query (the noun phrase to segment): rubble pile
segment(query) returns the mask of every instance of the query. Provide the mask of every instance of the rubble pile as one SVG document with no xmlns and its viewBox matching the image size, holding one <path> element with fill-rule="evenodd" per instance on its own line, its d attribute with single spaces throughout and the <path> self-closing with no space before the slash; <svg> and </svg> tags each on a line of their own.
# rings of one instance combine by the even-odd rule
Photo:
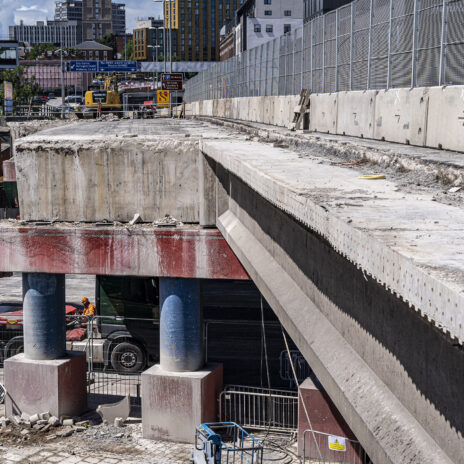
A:
<svg viewBox="0 0 464 464">
<path fill-rule="evenodd" d="M 10 444 L 30 441 L 34 442 L 41 441 L 49 441 L 58 438 L 68 437 L 78 432 L 84 432 L 90 426 L 90 422 L 86 420 L 79 421 L 72 418 L 64 417 L 59 418 L 50 414 L 48 411 L 43 413 L 35 414 L 30 416 L 24 413 L 21 416 L 15 415 L 0 418 L 0 443 L 5 444 Z"/>
</svg>

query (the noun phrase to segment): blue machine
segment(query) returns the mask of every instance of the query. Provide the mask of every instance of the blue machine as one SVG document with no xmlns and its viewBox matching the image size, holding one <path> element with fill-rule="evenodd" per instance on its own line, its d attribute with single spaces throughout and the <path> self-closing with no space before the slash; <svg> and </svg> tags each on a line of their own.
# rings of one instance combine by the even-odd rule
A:
<svg viewBox="0 0 464 464">
<path fill-rule="evenodd" d="M 204 423 L 196 427 L 195 442 L 195 447 L 192 452 L 191 459 L 191 464 L 262 464 L 263 460 L 263 445 L 236 423 L 230 422 L 224 422 L 222 423 Z"/>
</svg>

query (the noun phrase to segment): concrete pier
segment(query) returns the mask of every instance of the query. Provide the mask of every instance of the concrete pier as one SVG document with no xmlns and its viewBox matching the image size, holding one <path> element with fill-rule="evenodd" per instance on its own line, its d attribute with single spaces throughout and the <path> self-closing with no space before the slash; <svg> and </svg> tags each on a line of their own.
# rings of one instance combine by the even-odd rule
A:
<svg viewBox="0 0 464 464">
<path fill-rule="evenodd" d="M 161 308 L 160 323 L 160 365 L 163 370 L 173 372 L 191 372 L 199 370 L 204 365 L 203 354 L 200 297 L 200 279 L 180 279 L 160 278 L 160 304 Z"/>
<path fill-rule="evenodd" d="M 23 288 L 24 304 L 23 308 L 24 326 L 24 351 L 26 359 L 35 360 L 50 360 L 59 358 L 65 355 L 66 345 L 65 294 L 65 274 L 50 274 L 32 273 L 23 275 Z"/>
<path fill-rule="evenodd" d="M 222 365 L 208 365 L 204 367 L 202 323 L 199 279 L 184 279 L 160 278 L 160 304 L 161 308 L 160 325 L 160 365 L 155 365 L 142 374 L 143 434 L 145 438 L 187 442 L 193 442 L 195 426 L 200 423 L 215 421 L 217 416 L 217 399 L 222 387 L 223 372 Z"/>
<path fill-rule="evenodd" d="M 23 275 L 23 288 L 24 302 L 23 306 L 24 352 L 6 360 L 4 366 L 4 374 L 7 393 L 5 404 L 7 415 L 25 413 L 30 415 L 47 411 L 58 417 L 65 415 L 73 416 L 81 414 L 87 407 L 86 376 L 86 359 L 84 353 L 66 352 L 65 285 L 65 274 L 58 274 L 31 273 Z"/>
</svg>

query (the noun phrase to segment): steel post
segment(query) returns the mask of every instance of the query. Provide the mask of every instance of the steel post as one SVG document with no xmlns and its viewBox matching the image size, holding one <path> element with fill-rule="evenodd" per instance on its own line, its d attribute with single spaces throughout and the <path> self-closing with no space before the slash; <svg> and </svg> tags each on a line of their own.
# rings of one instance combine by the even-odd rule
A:
<svg viewBox="0 0 464 464">
<path fill-rule="evenodd" d="M 440 86 L 445 84 L 445 75 L 446 53 L 446 47 L 447 25 L 447 15 L 448 7 L 447 9 L 448 0 L 443 0 L 442 17 L 441 34 L 440 57 L 439 80 L 439 84 Z"/>
<path fill-rule="evenodd" d="M 31 360 L 50 360 L 57 359 L 65 355 L 66 349 L 65 282 L 65 274 L 23 273 L 23 294 L 24 298 L 23 307 L 24 341 L 24 349 L 25 357 Z"/>
<path fill-rule="evenodd" d="M 185 372 L 196 371 L 202 368 L 204 364 L 203 353 L 200 294 L 200 279 L 159 278 L 160 290 L 160 365 L 163 370 L 173 372 Z"/>
</svg>

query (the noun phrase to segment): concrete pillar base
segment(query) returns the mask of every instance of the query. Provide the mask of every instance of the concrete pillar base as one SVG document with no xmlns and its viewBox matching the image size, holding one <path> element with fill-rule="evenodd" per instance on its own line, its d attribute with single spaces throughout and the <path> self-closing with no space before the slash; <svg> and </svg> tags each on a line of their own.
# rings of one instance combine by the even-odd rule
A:
<svg viewBox="0 0 464 464">
<path fill-rule="evenodd" d="M 24 353 L 19 354 L 6 360 L 4 364 L 4 380 L 7 393 L 5 401 L 5 407 L 6 415 L 25 413 L 31 415 L 47 411 L 57 417 L 64 416 L 77 416 L 87 411 L 86 366 L 86 353 L 68 352 L 65 358 L 53 360 L 30 360 L 25 358 Z"/>
<path fill-rule="evenodd" d="M 150 439 L 159 439 L 187 443 L 194 443 L 195 427 L 200 423 L 217 421 L 217 401 L 223 386 L 223 369 L 221 364 L 208 364 L 199 371 L 191 372 L 170 372 L 162 370 L 158 364 L 141 374 L 142 402 L 142 415 L 143 437 Z"/>
<path fill-rule="evenodd" d="M 326 393 L 322 388 L 319 383 L 307 378 L 299 387 L 300 394 L 298 397 L 298 455 L 303 457 L 303 441 L 304 431 L 310 428 L 302 401 L 303 400 L 311 422 L 314 431 L 356 440 L 356 438 L 342 416 Z M 306 434 L 305 440 L 306 444 L 305 451 L 306 457 L 316 459 L 320 458 L 317 446 L 323 451 L 325 457 L 330 457 L 330 462 L 338 462 L 346 457 L 347 453 L 350 453 L 350 462 L 362 464 L 358 457 L 359 447 L 353 450 L 351 446 L 347 441 L 346 446 L 347 448 L 345 453 L 339 453 L 332 451 L 328 451 L 327 437 L 322 435 L 316 434 L 317 445 L 312 434 Z"/>
</svg>

